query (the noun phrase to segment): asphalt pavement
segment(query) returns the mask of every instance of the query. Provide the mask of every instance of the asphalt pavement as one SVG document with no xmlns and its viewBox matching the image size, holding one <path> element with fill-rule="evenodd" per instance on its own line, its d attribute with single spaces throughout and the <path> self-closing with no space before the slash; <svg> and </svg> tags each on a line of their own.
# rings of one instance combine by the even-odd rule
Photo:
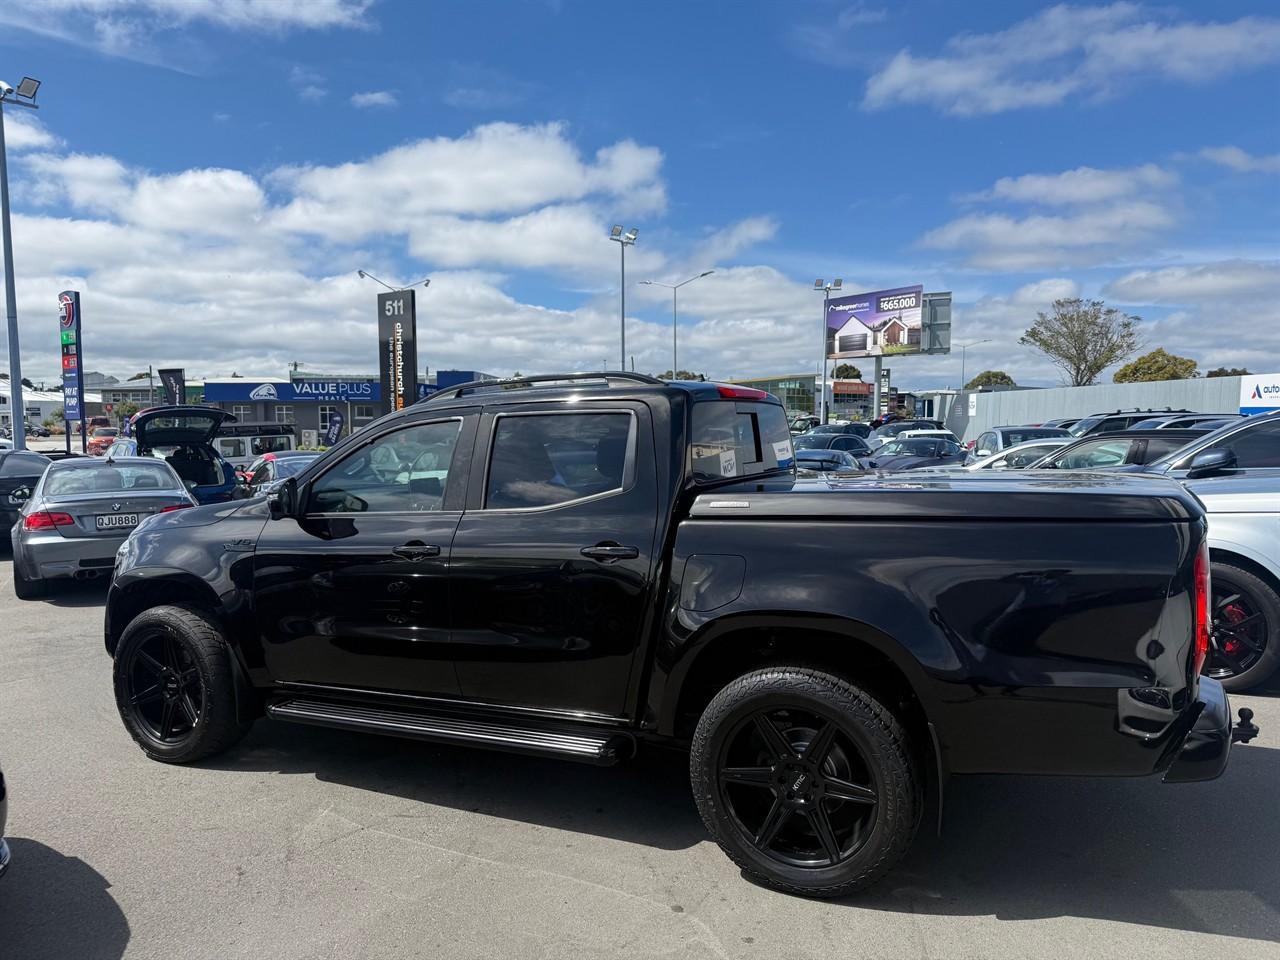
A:
<svg viewBox="0 0 1280 960">
<path fill-rule="evenodd" d="M 187 768 L 149 762 L 126 735 L 116 713 L 101 635 L 103 585 L 74 585 L 41 602 L 15 600 L 7 551 L 0 552 L 0 761 L 9 785 L 13 867 L 0 882 L 0 956 L 7 960 L 153 958 L 588 958 L 1100 958 L 1280 958 L 1280 820 L 1274 813 L 1280 774 L 1280 690 L 1232 700 L 1253 707 L 1263 736 L 1234 751 L 1227 774 L 1212 783 L 1167 786 L 1154 779 L 955 778 L 949 785 L 942 838 L 927 824 L 905 862 L 875 892 L 835 902 L 808 901 L 768 891 L 747 882 L 704 834 L 680 761 L 661 758 L 605 769 L 261 721 L 241 745 L 224 756 Z"/>
</svg>

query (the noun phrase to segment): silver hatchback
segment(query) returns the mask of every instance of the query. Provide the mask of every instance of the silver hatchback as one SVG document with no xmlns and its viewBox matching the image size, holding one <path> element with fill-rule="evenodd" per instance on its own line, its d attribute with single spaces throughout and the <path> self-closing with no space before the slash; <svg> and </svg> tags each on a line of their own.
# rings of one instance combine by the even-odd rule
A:
<svg viewBox="0 0 1280 960">
<path fill-rule="evenodd" d="M 91 579 L 110 574 L 118 547 L 138 525 L 151 515 L 196 505 L 180 477 L 167 463 L 149 457 L 109 458 L 75 458 L 55 462 L 47 468 L 20 513 L 12 531 L 14 590 L 19 598 L 28 599 L 43 595 L 51 579 Z"/>
</svg>

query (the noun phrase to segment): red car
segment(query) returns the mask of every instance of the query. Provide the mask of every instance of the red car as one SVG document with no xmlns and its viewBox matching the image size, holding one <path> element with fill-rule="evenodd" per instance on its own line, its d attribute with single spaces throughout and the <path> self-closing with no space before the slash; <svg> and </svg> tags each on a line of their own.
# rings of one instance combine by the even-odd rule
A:
<svg viewBox="0 0 1280 960">
<path fill-rule="evenodd" d="M 99 427 L 94 429 L 86 445 L 87 452 L 91 455 L 99 456 L 104 455 L 113 442 L 117 439 L 119 432 L 118 428 L 108 427 Z"/>
</svg>

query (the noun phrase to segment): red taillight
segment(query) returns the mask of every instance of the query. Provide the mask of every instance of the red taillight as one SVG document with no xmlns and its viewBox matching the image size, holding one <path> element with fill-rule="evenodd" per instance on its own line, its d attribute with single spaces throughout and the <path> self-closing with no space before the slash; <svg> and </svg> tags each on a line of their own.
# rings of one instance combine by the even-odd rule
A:
<svg viewBox="0 0 1280 960">
<path fill-rule="evenodd" d="M 717 389 L 720 396 L 727 399 L 762 400 L 767 399 L 770 395 L 765 391 L 753 388 L 722 385 L 717 385 Z"/>
<path fill-rule="evenodd" d="M 187 508 L 193 505 L 192 504 L 186 503 L 179 503 L 166 506 L 160 509 L 159 513 L 165 513 Z"/>
<path fill-rule="evenodd" d="M 1207 657 L 1210 644 L 1211 621 L 1210 616 L 1210 560 L 1207 542 L 1202 544 L 1194 563 L 1194 577 L 1193 599 L 1195 619 L 1194 673 L 1199 674 Z"/>
<path fill-rule="evenodd" d="M 51 529 L 63 525 L 74 525 L 74 518 L 68 514 L 59 512 L 39 511 L 30 514 L 23 520 L 23 526 L 25 530 Z"/>
</svg>

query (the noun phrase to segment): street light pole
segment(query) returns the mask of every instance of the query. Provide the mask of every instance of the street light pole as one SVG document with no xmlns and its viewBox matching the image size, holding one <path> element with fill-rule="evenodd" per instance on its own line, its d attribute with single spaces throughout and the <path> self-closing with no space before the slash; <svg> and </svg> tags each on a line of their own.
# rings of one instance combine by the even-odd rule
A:
<svg viewBox="0 0 1280 960">
<path fill-rule="evenodd" d="M 989 338 L 966 344 L 960 345 L 962 353 L 962 366 L 961 387 L 962 392 L 966 387 L 965 373 L 966 367 L 966 353 L 968 348 L 993 341 Z"/>
<path fill-rule="evenodd" d="M 620 311 L 620 346 L 621 370 L 627 370 L 627 358 L 625 332 L 625 251 L 627 246 L 635 244 L 638 234 L 638 228 L 632 228 L 628 230 L 621 225 L 614 224 L 610 232 L 610 240 L 620 243 L 621 261 Z"/>
<path fill-rule="evenodd" d="M 9 383 L 10 421 L 13 449 L 26 449 L 25 407 L 22 393 L 20 351 L 16 304 L 16 293 L 11 226 L 6 149 L 4 129 L 4 105 L 13 104 L 33 109 L 39 109 L 32 101 L 40 84 L 30 78 L 23 78 L 16 95 L 24 99 L 14 99 L 15 90 L 0 80 L 0 229 L 5 267 L 5 290 L 7 321 L 7 338 L 9 357 Z"/>
<path fill-rule="evenodd" d="M 647 280 L 640 281 L 646 285 L 656 285 L 672 290 L 673 298 L 673 354 L 672 377 L 676 379 L 678 368 L 678 292 L 679 288 L 696 280 L 713 274 L 715 270 L 708 270 L 675 284 L 670 284 L 659 281 Z"/>
<path fill-rule="evenodd" d="M 843 282 L 841 278 L 837 278 L 828 283 L 822 279 L 815 280 L 814 289 L 824 293 L 824 302 L 821 331 L 821 350 L 820 355 L 821 377 L 820 397 L 818 407 L 818 414 L 820 423 L 826 423 L 827 345 L 827 328 L 829 308 L 830 290 L 840 290 Z"/>
</svg>

